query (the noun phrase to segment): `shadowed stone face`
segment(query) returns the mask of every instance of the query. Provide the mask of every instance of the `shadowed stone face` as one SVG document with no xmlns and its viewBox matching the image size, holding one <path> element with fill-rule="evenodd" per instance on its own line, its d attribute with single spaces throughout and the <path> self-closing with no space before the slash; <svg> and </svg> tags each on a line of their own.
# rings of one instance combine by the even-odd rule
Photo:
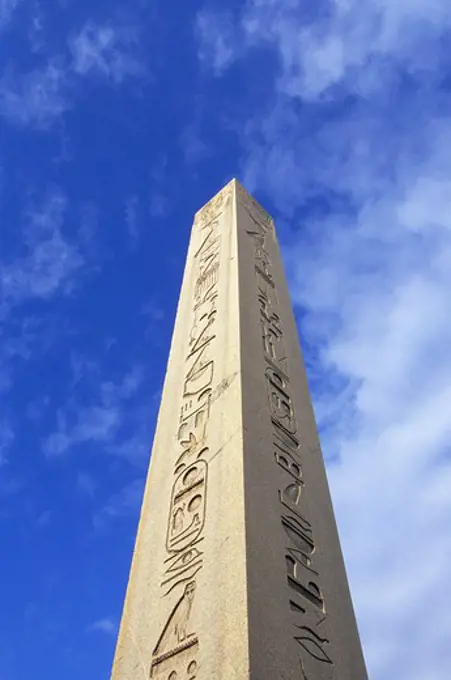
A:
<svg viewBox="0 0 451 680">
<path fill-rule="evenodd" d="M 177 315 L 133 561 L 111 680 L 155 679 L 160 680 L 276 680 L 363 680 L 367 677 L 345 573 L 294 320 L 272 219 L 234 179 L 196 214 Z"/>
</svg>

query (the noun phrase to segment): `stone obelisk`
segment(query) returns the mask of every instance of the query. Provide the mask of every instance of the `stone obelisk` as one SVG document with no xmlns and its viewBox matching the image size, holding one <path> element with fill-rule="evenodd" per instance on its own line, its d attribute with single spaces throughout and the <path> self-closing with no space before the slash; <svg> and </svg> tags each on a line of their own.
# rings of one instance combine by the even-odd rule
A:
<svg viewBox="0 0 451 680">
<path fill-rule="evenodd" d="M 294 319 L 272 219 L 234 179 L 195 215 L 130 576 L 111 680 L 363 680 L 367 676 L 350 595 Z"/>
</svg>

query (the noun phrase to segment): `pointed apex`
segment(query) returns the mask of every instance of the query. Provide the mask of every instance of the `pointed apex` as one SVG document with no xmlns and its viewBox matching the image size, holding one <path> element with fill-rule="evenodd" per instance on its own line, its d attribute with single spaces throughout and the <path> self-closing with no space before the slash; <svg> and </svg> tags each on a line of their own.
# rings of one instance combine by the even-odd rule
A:
<svg viewBox="0 0 451 680">
<path fill-rule="evenodd" d="M 272 227 L 274 230 L 274 222 L 271 216 L 242 184 L 238 180 L 234 179 L 234 183 L 238 202 L 245 206 L 248 211 L 254 215 L 254 219 L 256 219 L 264 224 L 268 227 Z"/>
<path fill-rule="evenodd" d="M 194 224 L 203 224 L 208 223 L 218 215 L 222 210 L 223 205 L 226 200 L 230 200 L 236 192 L 234 185 L 234 180 L 231 180 L 195 213 Z"/>
<path fill-rule="evenodd" d="M 224 186 L 231 186 L 240 188 L 245 191 L 245 189 L 241 182 L 235 177 L 234 177 Z"/>
<path fill-rule="evenodd" d="M 207 222 L 213 218 L 221 209 L 223 202 L 228 198 L 245 207 L 248 212 L 252 213 L 254 221 L 256 220 L 274 231 L 274 223 L 272 218 L 268 212 L 262 207 L 238 180 L 234 177 L 227 183 L 203 206 L 196 212 L 194 221 L 198 224 Z"/>
</svg>

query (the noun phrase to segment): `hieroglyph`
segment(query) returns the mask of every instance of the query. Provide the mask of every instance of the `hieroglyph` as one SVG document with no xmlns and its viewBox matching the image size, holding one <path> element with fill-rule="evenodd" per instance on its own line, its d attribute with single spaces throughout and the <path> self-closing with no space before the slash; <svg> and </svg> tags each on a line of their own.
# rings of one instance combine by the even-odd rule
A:
<svg viewBox="0 0 451 680">
<path fill-rule="evenodd" d="M 178 426 L 176 433 L 176 449 L 174 453 L 173 480 L 166 534 L 166 556 L 161 587 L 162 598 L 167 599 L 168 612 L 153 652 L 149 677 L 164 680 L 195 680 L 199 667 L 199 647 L 201 643 L 191 614 L 197 587 L 197 577 L 203 566 L 203 546 L 208 490 L 208 428 L 212 394 L 215 384 L 214 348 L 215 344 L 221 237 L 220 230 L 220 216 L 231 200 L 231 187 L 226 187 L 197 214 L 194 226 L 195 249 L 192 282 L 192 319 L 188 337 Z"/>
<path fill-rule="evenodd" d="M 252 227 L 246 230 L 254 245 L 254 261 L 257 305 L 259 305 L 263 356 L 272 430 L 271 455 L 279 471 L 280 487 L 276 489 L 280 510 L 280 530 L 284 535 L 285 551 L 280 557 L 281 564 L 285 563 L 287 590 L 287 606 L 291 611 L 291 629 L 288 633 L 296 646 L 302 680 L 318 679 L 333 680 L 335 667 L 330 651 L 330 636 L 328 632 L 327 609 L 321 585 L 321 576 L 315 563 L 315 540 L 307 503 L 308 494 L 302 469 L 301 450 L 291 392 L 290 374 L 279 307 L 279 302 L 273 275 L 270 254 L 267 248 L 268 240 L 275 238 L 272 220 L 245 191 L 239 188 L 238 193 L 239 202 L 246 210 L 252 221 Z"/>
</svg>

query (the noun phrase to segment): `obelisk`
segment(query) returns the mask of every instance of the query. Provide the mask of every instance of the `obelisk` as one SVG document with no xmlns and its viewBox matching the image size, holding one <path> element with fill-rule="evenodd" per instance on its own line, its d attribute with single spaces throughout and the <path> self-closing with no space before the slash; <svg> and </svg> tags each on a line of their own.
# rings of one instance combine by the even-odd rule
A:
<svg viewBox="0 0 451 680">
<path fill-rule="evenodd" d="M 196 214 L 192 231 L 123 614 L 111 680 L 363 680 L 367 676 L 347 580 L 292 309 L 272 219 L 234 179 Z"/>
</svg>

